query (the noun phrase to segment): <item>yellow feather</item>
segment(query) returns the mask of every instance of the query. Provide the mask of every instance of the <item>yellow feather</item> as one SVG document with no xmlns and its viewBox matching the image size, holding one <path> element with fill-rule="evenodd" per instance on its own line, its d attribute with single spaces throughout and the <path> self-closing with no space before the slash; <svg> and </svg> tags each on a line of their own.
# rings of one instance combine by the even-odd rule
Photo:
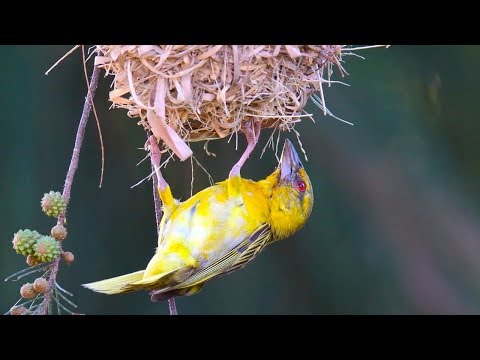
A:
<svg viewBox="0 0 480 360">
<path fill-rule="evenodd" d="M 171 296 L 188 295 L 198 292 L 207 281 L 245 266 L 266 246 L 273 241 L 288 237 L 302 227 L 310 215 L 313 204 L 313 195 L 311 183 L 303 167 L 292 162 L 296 159 L 290 155 L 288 167 L 281 168 L 285 172 L 293 166 L 297 166 L 288 179 L 281 177 L 280 167 L 265 179 L 257 182 L 235 176 L 203 190 L 181 203 L 173 197 L 169 186 L 158 193 L 163 203 L 164 213 L 159 230 L 157 251 L 148 264 L 146 270 L 84 285 L 89 289 L 108 294 L 115 294 L 141 290 L 154 290 L 153 299 L 162 300 Z M 296 187 L 297 181 L 304 181 L 305 188 L 300 192 Z"/>
<path fill-rule="evenodd" d="M 108 294 L 117 294 L 121 293 L 130 292 L 125 287 L 130 284 L 140 280 L 143 278 L 144 270 L 139 271 L 116 277 L 86 284 L 83 284 L 84 287 L 97 292 Z"/>
<path fill-rule="evenodd" d="M 169 207 L 171 207 L 175 205 L 175 200 L 171 192 L 170 186 L 166 185 L 168 186 L 163 190 L 158 189 L 158 192 L 161 200 L 164 206 Z"/>
</svg>

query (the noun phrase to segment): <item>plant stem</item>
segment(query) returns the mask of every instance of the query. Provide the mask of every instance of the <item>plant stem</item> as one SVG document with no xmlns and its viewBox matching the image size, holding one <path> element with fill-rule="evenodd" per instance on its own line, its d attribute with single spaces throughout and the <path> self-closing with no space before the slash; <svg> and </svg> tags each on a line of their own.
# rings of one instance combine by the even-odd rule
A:
<svg viewBox="0 0 480 360">
<path fill-rule="evenodd" d="M 168 300 L 170 315 L 178 315 L 177 311 L 176 306 L 175 298 L 173 297 L 171 298 L 168 299 Z"/>
<path fill-rule="evenodd" d="M 156 224 L 157 228 L 157 232 L 158 234 L 161 219 L 162 215 L 161 204 L 161 200 L 158 193 L 158 179 L 155 170 L 155 165 L 157 168 L 161 165 L 159 159 L 155 159 L 152 155 L 150 158 L 153 175 L 153 194 L 155 209 Z M 175 298 L 173 297 L 168 299 L 169 309 L 170 315 L 178 315 L 177 311 L 176 306 Z M 158 161 L 158 164 L 155 163 Z"/>
<path fill-rule="evenodd" d="M 89 86 L 77 132 L 71 160 L 64 184 L 63 195 L 68 205 L 71 194 L 71 189 L 75 173 L 78 167 L 80 153 L 84 137 L 86 125 L 92 108 L 93 100 L 97 86 L 100 70 L 97 66 L 94 66 Z M 58 216 L 58 224 L 64 224 L 66 213 L 65 214 Z"/>
<path fill-rule="evenodd" d="M 153 174 L 153 183 L 152 181 L 153 187 L 153 192 L 155 211 L 155 215 L 157 228 L 157 232 L 158 234 L 161 219 L 162 215 L 161 202 L 161 198 L 160 200 L 157 188 L 158 190 L 158 180 L 156 174 Z M 154 171 L 154 166 L 152 162 L 152 171 Z"/>
<path fill-rule="evenodd" d="M 80 153 L 85 133 L 86 126 L 92 107 L 94 97 L 98 82 L 100 70 L 97 66 L 94 66 L 90 83 L 78 127 L 73 151 L 68 171 L 65 180 L 63 191 L 63 195 L 68 205 L 71 194 L 71 189 L 76 171 L 78 167 Z M 36 312 L 41 315 L 47 314 L 50 303 L 52 299 L 52 292 L 54 291 L 55 287 L 56 278 L 61 257 L 59 255 L 52 265 L 51 270 L 48 277 L 49 289 L 38 309 Z M 66 216 L 66 210 L 65 213 L 58 216 L 57 223 L 58 224 L 64 225 Z"/>
</svg>

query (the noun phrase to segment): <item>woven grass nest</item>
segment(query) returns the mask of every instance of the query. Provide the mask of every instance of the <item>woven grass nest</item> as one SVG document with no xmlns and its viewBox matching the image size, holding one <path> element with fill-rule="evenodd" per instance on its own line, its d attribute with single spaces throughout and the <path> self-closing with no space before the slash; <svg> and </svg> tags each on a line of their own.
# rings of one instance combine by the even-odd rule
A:
<svg viewBox="0 0 480 360">
<path fill-rule="evenodd" d="M 139 118 L 138 124 L 151 131 L 159 138 L 183 161 L 193 154 L 186 142 L 209 140 L 223 138 L 241 129 L 241 123 L 251 119 L 262 123 L 262 128 L 277 127 L 281 130 L 289 130 L 306 114 L 303 109 L 309 97 L 317 91 L 323 98 L 322 83 L 330 83 L 330 76 L 336 68 L 342 76 L 345 72 L 342 66 L 342 55 L 353 48 L 339 45 L 97 45 L 98 54 L 95 63 L 115 77 L 109 97 L 114 107 L 126 108 L 130 117 Z M 323 100 L 319 105 L 325 106 Z"/>
</svg>

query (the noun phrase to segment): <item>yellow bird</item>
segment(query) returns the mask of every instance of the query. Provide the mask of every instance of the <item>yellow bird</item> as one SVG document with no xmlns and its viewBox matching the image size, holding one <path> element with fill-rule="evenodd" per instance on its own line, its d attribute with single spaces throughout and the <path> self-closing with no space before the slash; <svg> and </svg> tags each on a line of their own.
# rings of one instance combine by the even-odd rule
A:
<svg viewBox="0 0 480 360">
<path fill-rule="evenodd" d="M 291 142 L 286 139 L 279 165 L 273 173 L 264 179 L 257 182 L 240 177 L 239 169 L 231 172 L 229 178 L 199 192 L 184 202 L 180 202 L 173 198 L 170 188 L 163 178 L 159 175 L 159 192 L 163 205 L 164 214 L 160 225 L 157 250 L 145 269 L 125 275 L 82 285 L 90 290 L 107 294 L 117 294 L 143 290 L 152 290 L 152 300 L 158 301 L 177 296 L 196 294 L 210 280 L 229 273 L 246 265 L 266 246 L 272 242 L 286 238 L 300 229 L 306 222 L 310 215 L 313 204 L 313 194 L 311 182 Z"/>
</svg>

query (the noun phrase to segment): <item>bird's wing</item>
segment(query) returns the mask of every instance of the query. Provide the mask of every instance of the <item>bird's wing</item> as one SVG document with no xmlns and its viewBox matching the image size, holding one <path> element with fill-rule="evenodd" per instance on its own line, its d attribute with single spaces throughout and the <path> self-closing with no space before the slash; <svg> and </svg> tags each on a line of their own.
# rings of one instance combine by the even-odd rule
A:
<svg viewBox="0 0 480 360">
<path fill-rule="evenodd" d="M 185 280 L 173 288 L 182 288 L 194 286 L 216 277 L 230 273 L 244 266 L 249 262 L 254 259 L 257 254 L 271 241 L 272 235 L 269 224 L 262 224 L 254 233 L 239 244 L 224 256 L 211 264 L 197 273 L 194 273 Z"/>
</svg>

